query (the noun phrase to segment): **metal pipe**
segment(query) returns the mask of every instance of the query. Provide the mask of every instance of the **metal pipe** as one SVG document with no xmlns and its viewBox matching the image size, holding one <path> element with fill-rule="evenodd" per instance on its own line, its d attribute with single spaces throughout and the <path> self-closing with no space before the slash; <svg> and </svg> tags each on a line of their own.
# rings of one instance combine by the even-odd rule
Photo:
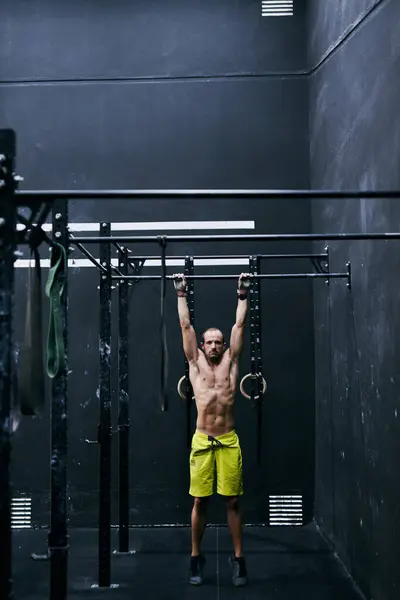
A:
<svg viewBox="0 0 400 600">
<path fill-rule="evenodd" d="M 308 233 L 284 234 L 250 234 L 216 235 L 194 235 L 190 236 L 186 235 L 182 236 L 175 235 L 169 236 L 163 236 L 167 242 L 215 242 L 228 241 L 232 242 L 245 241 L 312 241 L 341 240 L 387 240 L 400 239 L 400 232 L 392 232 L 388 233 L 322 233 L 312 234 Z M 112 236 L 103 238 L 96 236 L 86 237 L 76 237 L 70 241 L 82 243 L 108 243 L 112 242 L 131 243 L 143 243 L 148 242 L 159 243 L 161 236 Z"/>
<path fill-rule="evenodd" d="M 290 279 L 319 278 L 323 278 L 327 279 L 332 278 L 348 278 L 348 273 L 286 273 L 282 274 L 266 274 L 250 275 L 250 278 L 263 279 Z M 202 279 L 207 280 L 216 279 L 220 280 L 227 279 L 238 279 L 240 275 L 228 274 L 217 275 L 213 274 L 204 274 L 200 275 L 189 275 L 185 277 L 188 279 Z M 160 280 L 162 275 L 143 275 L 139 276 L 131 275 L 122 277 L 112 276 L 112 279 L 117 280 L 131 279 L 136 280 Z M 165 279 L 174 279 L 173 275 L 167 275 Z"/>
<path fill-rule="evenodd" d="M 328 259 L 328 253 L 323 254 L 264 254 L 256 255 L 263 259 Z M 249 259 L 249 255 L 196 255 L 192 257 L 194 260 L 205 259 Z M 132 255 L 128 255 L 129 261 L 134 260 L 152 260 L 161 258 L 157 255 L 140 256 Z M 175 259 L 176 260 L 183 260 L 187 258 L 187 255 L 167 255 L 167 260 Z"/>
<path fill-rule="evenodd" d="M 109 200 L 114 199 L 169 199 L 207 199 L 211 200 L 220 199 L 230 200 L 235 199 L 291 199 L 295 198 L 338 199 L 391 198 L 400 198 L 400 190 L 350 190 L 346 191 L 332 190 L 289 190 L 279 189 L 275 190 L 261 189 L 242 189 L 224 190 L 220 189 L 214 190 L 201 189 L 193 190 L 184 189 L 126 190 L 36 190 L 16 191 L 15 195 L 18 204 L 28 203 L 33 200 L 48 201 L 59 199 L 94 199 L 98 200 L 103 199 Z"/>
</svg>

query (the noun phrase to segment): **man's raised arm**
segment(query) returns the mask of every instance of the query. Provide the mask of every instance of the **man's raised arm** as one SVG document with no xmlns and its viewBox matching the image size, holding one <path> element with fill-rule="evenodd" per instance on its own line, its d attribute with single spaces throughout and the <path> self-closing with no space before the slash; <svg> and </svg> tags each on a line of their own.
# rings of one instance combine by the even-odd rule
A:
<svg viewBox="0 0 400 600">
<path fill-rule="evenodd" d="M 187 294 L 187 284 L 183 274 L 175 274 L 173 278 L 175 289 L 177 293 L 178 305 L 178 313 L 182 334 L 184 352 L 189 363 L 196 363 L 198 358 L 198 346 L 195 332 L 190 322 L 190 314 L 186 298 Z"/>
<path fill-rule="evenodd" d="M 236 361 L 239 359 L 243 345 L 245 325 L 248 307 L 248 292 L 250 284 L 250 279 L 248 273 L 242 273 L 239 278 L 237 294 L 238 296 L 238 301 L 236 313 L 236 321 L 232 329 L 230 343 L 230 355 L 231 361 Z"/>
</svg>

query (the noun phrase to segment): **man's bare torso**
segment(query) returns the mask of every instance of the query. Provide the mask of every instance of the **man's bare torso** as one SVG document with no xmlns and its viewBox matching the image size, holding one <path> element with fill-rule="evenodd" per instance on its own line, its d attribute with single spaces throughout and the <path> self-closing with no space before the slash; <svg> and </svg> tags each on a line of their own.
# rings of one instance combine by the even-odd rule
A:
<svg viewBox="0 0 400 600">
<path fill-rule="evenodd" d="M 218 364 L 214 366 L 208 362 L 203 352 L 199 350 L 197 363 L 190 366 L 190 379 L 193 389 L 198 413 L 197 424 L 197 430 L 208 435 L 216 436 L 231 432 L 234 428 L 234 403 L 238 374 L 238 364 L 231 361 L 229 350 L 226 350 Z"/>
</svg>

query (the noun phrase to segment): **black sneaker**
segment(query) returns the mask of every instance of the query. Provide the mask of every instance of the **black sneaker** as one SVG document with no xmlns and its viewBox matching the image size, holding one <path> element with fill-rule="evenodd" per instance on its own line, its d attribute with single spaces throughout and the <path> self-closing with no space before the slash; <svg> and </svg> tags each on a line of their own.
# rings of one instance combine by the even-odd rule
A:
<svg viewBox="0 0 400 600">
<path fill-rule="evenodd" d="M 190 561 L 189 580 L 190 585 L 196 585 L 198 586 L 203 584 L 203 568 L 205 564 L 205 560 L 204 556 L 200 554 L 199 556 L 191 557 Z"/>
<path fill-rule="evenodd" d="M 229 558 L 229 562 L 233 572 L 232 579 L 233 585 L 237 587 L 243 586 L 247 585 L 248 580 L 247 577 L 247 572 L 245 560 L 243 557 L 237 558 L 233 556 Z"/>
</svg>

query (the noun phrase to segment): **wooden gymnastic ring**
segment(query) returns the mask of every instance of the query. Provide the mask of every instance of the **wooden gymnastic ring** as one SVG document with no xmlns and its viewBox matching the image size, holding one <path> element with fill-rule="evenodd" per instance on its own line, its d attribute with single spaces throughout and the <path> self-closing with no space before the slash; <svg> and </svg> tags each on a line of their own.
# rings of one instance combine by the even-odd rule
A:
<svg viewBox="0 0 400 600">
<path fill-rule="evenodd" d="M 178 393 L 182 400 L 186 400 L 186 395 L 182 393 L 181 387 L 183 383 L 186 379 L 186 377 L 185 375 L 181 377 L 178 383 L 177 388 Z M 194 396 L 191 398 L 194 399 Z"/>
<path fill-rule="evenodd" d="M 262 378 L 263 382 L 263 386 L 262 395 L 264 395 L 266 391 L 267 387 L 266 381 L 262 375 L 260 373 L 253 376 L 251 373 L 249 373 L 243 377 L 240 383 L 240 391 L 243 396 L 247 399 L 252 399 L 250 398 L 252 397 L 245 393 L 244 388 L 244 382 L 249 378 Z M 255 401 L 259 399 L 259 395 L 258 395 L 254 397 Z"/>
</svg>

